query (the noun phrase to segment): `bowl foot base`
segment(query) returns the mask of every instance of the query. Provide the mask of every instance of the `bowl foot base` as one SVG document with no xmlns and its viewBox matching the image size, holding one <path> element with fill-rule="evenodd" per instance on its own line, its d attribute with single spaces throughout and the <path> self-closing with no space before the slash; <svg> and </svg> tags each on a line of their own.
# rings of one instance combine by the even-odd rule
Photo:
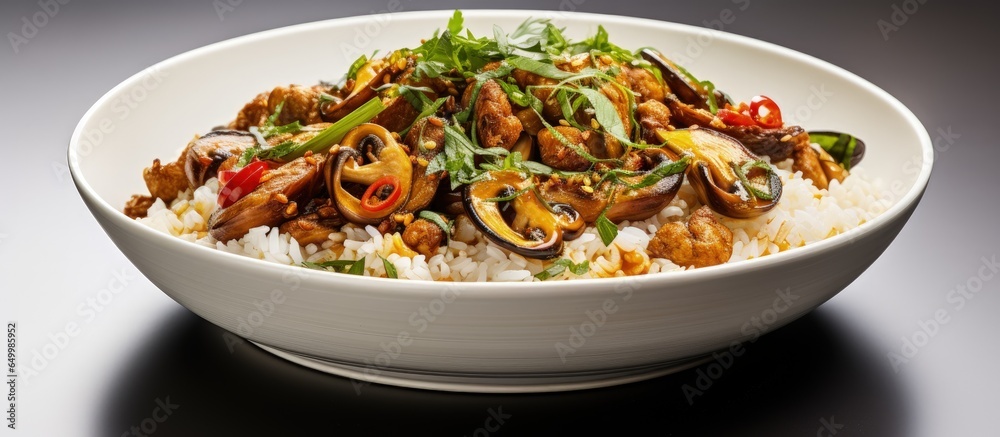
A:
<svg viewBox="0 0 1000 437">
<path fill-rule="evenodd" d="M 395 369 L 379 369 L 375 371 L 369 367 L 321 359 L 291 352 L 254 342 L 260 348 L 283 359 L 312 369 L 366 383 L 373 383 L 428 390 L 481 393 L 528 393 L 570 391 L 611 386 L 641 381 L 685 370 L 711 360 L 711 355 L 700 356 L 640 367 L 604 371 L 534 374 L 472 374 L 410 371 Z"/>
</svg>

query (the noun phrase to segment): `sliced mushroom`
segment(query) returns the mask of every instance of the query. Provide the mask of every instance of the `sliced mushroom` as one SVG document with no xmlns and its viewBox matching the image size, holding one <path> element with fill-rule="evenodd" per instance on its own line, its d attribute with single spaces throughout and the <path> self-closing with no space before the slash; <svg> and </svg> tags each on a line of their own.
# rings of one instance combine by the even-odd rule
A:
<svg viewBox="0 0 1000 437">
<path fill-rule="evenodd" d="M 390 73 L 392 67 L 387 60 L 381 58 L 370 60 L 358 70 L 351 93 L 345 98 L 338 102 L 328 102 L 320 107 L 322 118 L 327 121 L 335 121 L 342 118 L 361 105 L 377 95 L 376 89 L 383 84 Z"/>
<path fill-rule="evenodd" d="M 220 130 L 210 132 L 192 141 L 186 149 L 185 156 L 184 170 L 191 187 L 198 187 L 204 184 L 206 180 L 216 176 L 221 164 L 231 158 L 242 154 L 244 150 L 255 145 L 254 136 L 248 132 L 233 130 Z"/>
<path fill-rule="evenodd" d="M 493 171 L 483 180 L 467 185 L 464 190 L 463 202 L 469 217 L 479 230 L 495 243 L 509 250 L 524 256 L 540 259 L 548 259 L 556 257 L 562 253 L 564 236 L 563 225 L 576 226 L 576 221 L 569 218 L 569 212 L 561 207 L 562 213 L 554 213 L 546 202 L 537 196 L 531 187 L 532 181 L 513 171 Z"/>
<path fill-rule="evenodd" d="M 550 204 L 551 211 L 555 213 L 560 226 L 563 231 L 563 239 L 567 241 L 573 240 L 582 235 L 586 227 L 586 223 L 580 213 L 570 205 L 561 203 Z"/>
<path fill-rule="evenodd" d="M 758 216 L 773 208 L 780 199 L 782 188 L 780 179 L 771 167 L 733 138 L 710 129 L 680 129 L 672 131 L 662 129 L 657 131 L 658 138 L 666 143 L 665 147 L 677 155 L 689 155 L 693 158 L 687 174 L 702 203 L 708 205 L 716 212 L 733 218 L 749 218 Z"/>
<path fill-rule="evenodd" d="M 338 209 L 347 220 L 356 224 L 376 224 L 402 207 L 409 199 L 413 170 L 410 158 L 405 151 L 385 128 L 367 122 L 351 130 L 342 140 L 340 146 L 334 155 L 333 150 L 325 168 L 325 178 L 328 190 Z M 370 186 L 384 176 L 396 176 L 399 183 L 387 192 L 374 193 L 373 197 L 396 198 L 391 204 L 380 206 L 376 209 L 362 206 L 359 196 Z M 401 194 L 393 195 L 394 190 L 399 190 Z"/>
<path fill-rule="evenodd" d="M 224 242 L 242 237 L 252 228 L 260 226 L 277 226 L 287 219 L 298 215 L 298 203 L 315 195 L 323 183 L 319 173 L 325 159 L 322 155 L 298 158 L 265 174 L 266 179 L 251 192 L 227 207 L 217 210 L 209 220 L 210 234 L 218 240 Z"/>
<path fill-rule="evenodd" d="M 512 147 L 510 151 L 520 153 L 523 160 L 532 160 L 534 156 L 534 141 L 533 137 L 525 132 L 523 132 Z"/>
<path fill-rule="evenodd" d="M 608 219 L 616 223 L 626 220 L 643 220 L 650 217 L 666 207 L 679 190 L 683 180 L 682 172 L 664 177 L 645 187 L 633 189 L 625 185 L 607 181 L 598 186 L 593 186 L 593 172 L 570 177 L 549 177 L 540 183 L 538 189 L 542 196 L 551 203 L 562 203 L 570 206 L 579 213 L 585 222 L 593 223 L 604 210 Z M 642 181 L 653 171 L 661 166 L 669 165 L 674 162 L 667 152 L 653 147 L 631 152 L 625 156 L 624 161 L 630 164 L 633 175 L 620 177 L 621 181 L 630 184 L 637 184 Z M 606 208 L 613 197 L 614 201 L 610 208 Z"/>
<path fill-rule="evenodd" d="M 415 212 L 425 208 L 433 201 L 441 181 L 446 175 L 442 172 L 427 174 L 428 163 L 443 151 L 445 146 L 444 119 L 431 116 L 417 121 L 407 134 L 404 143 L 410 148 L 410 152 L 413 157 L 412 186 L 409 199 L 402 209 L 409 212 Z"/>
<path fill-rule="evenodd" d="M 707 110 L 709 107 L 707 100 L 707 91 L 704 87 L 688 78 L 676 64 L 666 58 L 658 52 L 648 48 L 641 51 L 641 56 L 660 70 L 663 79 L 670 91 L 678 97 L 684 103 L 694 106 L 695 108 Z"/>
</svg>

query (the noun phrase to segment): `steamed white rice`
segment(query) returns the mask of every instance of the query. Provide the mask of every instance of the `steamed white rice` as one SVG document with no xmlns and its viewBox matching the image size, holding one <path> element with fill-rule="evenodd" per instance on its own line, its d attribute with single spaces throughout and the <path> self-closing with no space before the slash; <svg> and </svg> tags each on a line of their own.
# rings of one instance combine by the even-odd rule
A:
<svg viewBox="0 0 1000 437">
<path fill-rule="evenodd" d="M 399 233 L 382 235 L 373 227 L 348 224 L 320 245 L 301 245 L 287 234 L 279 233 L 278 227 L 258 226 L 240 239 L 224 243 L 215 240 L 207 231 L 207 221 L 216 208 L 218 182 L 212 178 L 204 186 L 183 193 L 168 206 L 158 198 L 140 222 L 162 232 L 193 242 L 237 254 L 283 264 L 300 265 L 303 261 L 316 262 L 365 259 L 365 276 L 387 276 L 380 255 L 393 263 L 400 279 L 467 281 L 535 281 L 534 275 L 547 268 L 543 261 L 523 257 L 499 247 L 483 237 L 467 219 L 456 221 L 455 236 L 431 258 L 416 254 L 404 246 Z M 774 166 L 783 183 L 783 192 L 779 204 L 766 214 L 752 219 L 733 219 L 719 216 L 720 221 L 734 232 L 734 244 L 731 262 L 764 256 L 815 242 L 856 227 L 880 214 L 887 206 L 880 196 L 886 190 L 881 179 L 870 179 L 863 168 L 856 168 L 842 184 L 832 180 L 827 190 L 819 190 L 799 172 L 791 172 L 791 159 Z M 645 251 L 647 244 L 663 223 L 687 220 L 688 215 L 701 206 L 686 179 L 679 193 L 671 203 L 656 215 L 644 221 L 620 223 L 618 237 L 606 248 L 595 228 L 590 228 L 578 239 L 566 242 L 563 257 L 578 263 L 588 259 L 590 270 L 582 275 L 574 275 L 568 270 L 551 279 L 610 277 L 684 270 L 667 259 L 649 258 Z"/>
</svg>

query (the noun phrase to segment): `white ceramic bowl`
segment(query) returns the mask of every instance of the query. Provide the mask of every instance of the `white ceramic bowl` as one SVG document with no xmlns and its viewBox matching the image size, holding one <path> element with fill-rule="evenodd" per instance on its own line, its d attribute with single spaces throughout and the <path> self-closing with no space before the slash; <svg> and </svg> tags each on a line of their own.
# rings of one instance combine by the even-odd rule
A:
<svg viewBox="0 0 1000 437">
<path fill-rule="evenodd" d="M 216 251 L 162 234 L 129 219 L 119 211 L 131 193 L 145 192 L 140 172 L 155 157 L 173 159 L 192 136 L 229 121 L 251 96 L 278 85 L 339 78 L 358 54 L 418 45 L 420 39 L 445 25 L 451 10 L 349 18 L 298 25 L 241 37 L 180 54 L 128 79 L 103 96 L 79 122 L 69 145 L 69 164 L 80 195 L 112 240 L 146 277 L 176 301 L 212 323 L 246 337 L 281 356 L 309 366 L 356 379 L 359 390 L 370 381 L 413 387 L 488 392 L 568 390 L 634 381 L 674 371 L 754 334 L 754 322 L 771 329 L 789 323 L 833 296 L 860 275 L 893 240 L 918 203 L 930 175 L 933 155 L 929 136 L 913 114 L 889 94 L 849 72 L 801 53 L 752 39 L 688 26 L 627 17 L 530 11 L 466 11 L 466 24 L 478 35 L 490 34 L 494 23 L 510 31 L 528 16 L 550 17 L 576 38 L 591 34 L 603 23 L 615 42 L 625 47 L 656 46 L 736 97 L 767 94 L 783 105 L 786 117 L 812 130 L 829 129 L 851 132 L 866 141 L 868 149 L 863 166 L 889 183 L 886 212 L 859 228 L 812 245 L 753 260 L 689 271 L 629 278 L 548 282 L 451 284 L 349 276 L 278 265 Z M 780 289 L 794 295 L 789 306 L 780 297 Z"/>
</svg>

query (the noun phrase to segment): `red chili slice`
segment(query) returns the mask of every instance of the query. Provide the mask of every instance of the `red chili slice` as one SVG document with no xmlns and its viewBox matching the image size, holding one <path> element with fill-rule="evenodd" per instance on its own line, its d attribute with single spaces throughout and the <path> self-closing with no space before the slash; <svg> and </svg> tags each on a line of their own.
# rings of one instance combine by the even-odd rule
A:
<svg viewBox="0 0 1000 437">
<path fill-rule="evenodd" d="M 751 100 L 750 109 L 750 115 L 755 122 L 761 126 L 767 128 L 780 128 L 783 124 L 783 122 L 780 108 L 773 100 L 766 96 L 756 96 Z"/>
<path fill-rule="evenodd" d="M 238 171 L 227 181 L 219 192 L 218 203 L 222 208 L 226 208 L 254 190 L 260 182 L 261 177 L 268 166 L 266 162 L 258 161 L 249 164 Z"/>
<path fill-rule="evenodd" d="M 367 189 L 360 200 L 360 206 L 367 211 L 372 212 L 378 212 L 388 207 L 397 201 L 401 194 L 400 181 L 398 177 L 394 175 L 387 175 L 378 179 L 371 185 Z M 392 191 L 385 199 L 381 199 L 375 194 L 381 191 L 382 188 L 387 185 L 392 187 Z M 372 198 L 376 200 L 376 203 L 371 203 Z"/>
<path fill-rule="evenodd" d="M 234 175 L 238 173 L 238 170 L 223 170 L 218 172 L 218 180 L 220 184 L 225 185 Z"/>
<path fill-rule="evenodd" d="M 727 109 L 718 109 L 717 116 L 726 124 L 732 126 L 732 125 L 741 126 L 752 126 L 756 125 L 755 121 L 747 114 Z"/>
</svg>

